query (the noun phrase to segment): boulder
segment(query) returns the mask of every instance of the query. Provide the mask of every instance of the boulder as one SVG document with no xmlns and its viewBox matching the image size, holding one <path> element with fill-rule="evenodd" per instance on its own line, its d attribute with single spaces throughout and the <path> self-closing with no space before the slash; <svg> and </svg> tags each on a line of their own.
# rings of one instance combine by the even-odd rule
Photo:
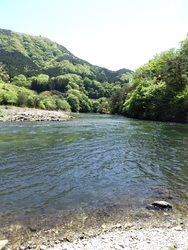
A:
<svg viewBox="0 0 188 250">
<path fill-rule="evenodd" d="M 154 201 L 152 204 L 152 206 L 156 207 L 160 209 L 172 209 L 172 205 L 169 203 L 165 201 Z"/>
</svg>

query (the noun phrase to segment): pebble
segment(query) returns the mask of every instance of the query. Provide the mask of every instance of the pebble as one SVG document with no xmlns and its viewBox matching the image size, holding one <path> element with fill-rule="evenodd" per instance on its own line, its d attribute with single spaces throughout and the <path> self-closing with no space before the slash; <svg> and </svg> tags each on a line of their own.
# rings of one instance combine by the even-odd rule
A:
<svg viewBox="0 0 188 250">
<path fill-rule="evenodd" d="M 8 242 L 8 240 L 4 239 L 6 240 L 0 240 L 0 249 L 2 249 Z"/>
<path fill-rule="evenodd" d="M 181 226 L 176 226 L 174 229 L 177 231 L 182 231 L 182 230 Z"/>
<path fill-rule="evenodd" d="M 181 228 L 178 226 L 174 228 L 158 228 L 146 229 L 146 228 L 138 230 L 131 230 L 112 232 L 105 234 L 103 234 L 93 238 L 80 240 L 77 242 L 63 242 L 51 248 L 47 248 L 46 250 L 65 250 L 63 249 L 72 250 L 113 250 L 111 249 L 118 250 L 131 250 L 135 249 L 144 250 L 153 250 L 151 249 L 160 250 L 167 250 L 175 248 L 179 250 L 185 250 L 188 246 L 188 229 L 176 230 Z"/>
<path fill-rule="evenodd" d="M 40 245 L 40 250 L 46 250 L 47 248 L 47 246 L 45 245 Z"/>
</svg>

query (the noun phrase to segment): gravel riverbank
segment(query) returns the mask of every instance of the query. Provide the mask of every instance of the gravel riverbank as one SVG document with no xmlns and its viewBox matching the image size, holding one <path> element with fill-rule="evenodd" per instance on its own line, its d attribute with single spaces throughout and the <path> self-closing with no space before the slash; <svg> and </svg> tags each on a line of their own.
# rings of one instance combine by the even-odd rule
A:
<svg viewBox="0 0 188 250">
<path fill-rule="evenodd" d="M 18 231 L 17 237 L 22 239 L 19 245 L 12 245 L 10 241 L 5 238 L 1 238 L 0 243 L 0 249 L 9 250 L 30 250 L 28 249 L 37 250 L 120 250 L 124 249 L 129 250 L 136 250 L 134 249 L 143 250 L 176 250 L 174 249 L 183 250 L 188 250 L 188 223 L 186 218 L 182 220 L 178 219 L 167 222 L 156 219 L 147 221 L 139 220 L 131 223 L 122 224 L 118 223 L 110 226 L 103 224 L 99 230 L 85 230 L 79 233 L 74 233 L 68 230 L 68 231 L 61 234 L 61 230 L 54 228 L 43 232 L 39 231 L 31 237 L 27 239 L 22 237 L 23 230 Z"/>
<path fill-rule="evenodd" d="M 29 108 L 23 108 L 11 106 L 0 106 L 0 122 L 10 122 L 14 121 L 19 122 L 40 121 L 63 121 L 71 119 L 73 117 L 69 115 L 65 112 L 61 111 L 56 111 L 44 110 Z"/>
<path fill-rule="evenodd" d="M 135 249 L 144 250 L 151 250 L 153 249 L 158 250 L 165 249 L 163 250 L 181 249 L 183 250 L 188 249 L 188 229 L 183 229 L 179 226 L 173 228 L 167 229 L 169 228 L 157 228 L 149 229 L 131 230 L 125 231 L 111 232 L 107 234 L 103 234 L 98 236 L 94 238 L 80 240 L 76 243 L 64 242 L 53 247 L 48 249 L 55 250 L 107 250 L 114 249 L 120 250 L 124 249 L 131 250 Z M 47 249 L 47 248 L 41 245 L 40 248 L 42 250 Z"/>
</svg>

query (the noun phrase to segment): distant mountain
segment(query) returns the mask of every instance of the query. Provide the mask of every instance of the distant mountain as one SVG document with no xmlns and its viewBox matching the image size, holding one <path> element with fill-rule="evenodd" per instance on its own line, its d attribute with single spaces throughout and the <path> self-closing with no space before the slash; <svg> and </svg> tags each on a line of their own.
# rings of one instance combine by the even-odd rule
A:
<svg viewBox="0 0 188 250">
<path fill-rule="evenodd" d="M 11 78 L 17 75 L 22 74 L 28 77 L 36 75 L 43 73 L 48 75 L 51 77 L 71 73 L 79 75 L 83 78 L 83 77 L 87 77 L 93 80 L 94 79 L 100 82 L 108 81 L 109 83 L 116 81 L 121 78 L 121 76 L 127 72 L 133 72 L 128 69 L 121 69 L 117 71 L 112 71 L 102 67 L 92 65 L 92 64 L 75 56 L 63 46 L 56 43 L 47 38 L 44 38 L 40 36 L 35 36 L 14 32 L 10 30 L 0 29 L 0 60 L 6 67 L 7 72 Z"/>
</svg>

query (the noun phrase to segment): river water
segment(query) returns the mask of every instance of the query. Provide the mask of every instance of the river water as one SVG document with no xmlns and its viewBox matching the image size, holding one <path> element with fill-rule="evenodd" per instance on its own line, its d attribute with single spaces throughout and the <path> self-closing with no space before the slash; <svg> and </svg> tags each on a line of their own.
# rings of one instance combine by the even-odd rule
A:
<svg viewBox="0 0 188 250">
<path fill-rule="evenodd" d="M 147 206 L 156 200 L 164 200 L 170 202 L 173 206 L 173 211 L 186 215 L 188 207 L 188 125 L 135 120 L 119 116 L 86 114 L 78 114 L 75 119 L 63 122 L 0 123 L 0 221 L 1 225 L 23 220 L 26 224 L 32 217 L 32 221 L 46 221 L 45 218 L 52 218 L 51 223 L 55 223 L 61 216 L 68 217 L 84 214 L 96 215 L 101 218 L 113 216 L 138 215 L 147 211 Z"/>
</svg>

